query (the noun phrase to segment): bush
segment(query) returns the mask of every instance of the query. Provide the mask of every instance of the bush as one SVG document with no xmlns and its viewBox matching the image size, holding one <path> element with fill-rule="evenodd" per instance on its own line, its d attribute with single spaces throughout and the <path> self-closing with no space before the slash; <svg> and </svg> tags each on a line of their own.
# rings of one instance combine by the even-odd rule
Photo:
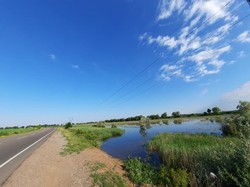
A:
<svg viewBox="0 0 250 187">
<path fill-rule="evenodd" d="M 117 127 L 114 123 L 113 125 L 112 123 L 111 128 L 117 128 Z"/>
<path fill-rule="evenodd" d="M 144 162 L 139 158 L 129 158 L 129 159 L 125 161 L 124 165 L 125 169 L 128 173 L 128 177 L 134 182 L 139 185 L 144 184 L 152 184 L 156 183 L 156 176 L 154 168 L 149 164 Z"/>
<path fill-rule="evenodd" d="M 103 122 L 99 122 L 96 124 L 92 125 L 93 127 L 104 128 L 105 128 L 105 123 Z"/>
<path fill-rule="evenodd" d="M 72 127 L 72 126 L 71 122 L 69 122 L 65 124 L 65 129 L 68 129 Z"/>
<path fill-rule="evenodd" d="M 224 121 L 223 125 L 222 126 L 222 131 L 225 136 L 234 136 L 239 137 L 242 135 L 246 138 L 250 138 L 250 102 L 246 102 L 240 101 L 238 106 L 237 107 L 239 115 L 232 115 Z"/>
<path fill-rule="evenodd" d="M 186 169 L 170 169 L 164 165 L 159 168 L 156 168 L 152 166 L 148 163 L 144 162 L 139 158 L 130 158 L 126 161 L 125 162 L 124 167 L 128 174 L 128 177 L 135 183 L 139 185 L 143 185 L 147 184 L 161 186 L 181 186 L 185 187 L 189 185 L 189 178 L 190 174 L 188 173 Z"/>
</svg>

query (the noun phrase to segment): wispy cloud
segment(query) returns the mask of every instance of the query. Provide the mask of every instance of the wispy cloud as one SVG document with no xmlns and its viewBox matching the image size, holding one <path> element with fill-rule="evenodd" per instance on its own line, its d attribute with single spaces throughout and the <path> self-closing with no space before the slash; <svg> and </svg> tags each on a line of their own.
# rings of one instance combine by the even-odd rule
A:
<svg viewBox="0 0 250 187">
<path fill-rule="evenodd" d="M 205 88 L 202 90 L 200 95 L 203 96 L 207 94 L 209 90 L 207 89 L 209 88 Z"/>
<path fill-rule="evenodd" d="M 145 42 L 148 46 L 153 44 L 161 48 L 166 49 L 178 59 L 175 69 L 169 69 L 174 67 L 168 64 L 162 66 L 159 70 L 159 74 L 162 79 L 168 81 L 175 77 L 182 78 L 184 81 L 189 82 L 197 80 L 201 77 L 208 75 L 219 73 L 225 64 L 231 62 L 224 60 L 223 56 L 233 49 L 232 44 L 225 44 L 226 37 L 230 34 L 232 27 L 239 19 L 235 12 L 238 9 L 244 4 L 235 1 L 235 0 L 230 1 L 212 0 L 207 1 L 205 0 L 193 0 L 189 3 L 183 0 L 173 0 L 169 1 L 165 0 L 161 0 L 158 9 L 157 24 L 159 24 L 170 19 L 176 20 L 177 16 L 184 21 L 183 25 L 179 30 L 172 35 L 164 34 L 151 35 L 147 32 L 146 32 L 139 36 L 139 40 Z M 238 36 L 237 41 L 242 42 L 250 42 L 249 31 L 245 31 Z"/>
<path fill-rule="evenodd" d="M 246 56 L 245 51 L 241 51 L 237 52 L 238 57 L 245 57 Z"/>
<path fill-rule="evenodd" d="M 170 0 L 172 1 L 165 0 L 161 0 L 160 4 L 159 5 L 159 10 L 160 12 L 157 18 L 157 20 L 161 20 L 166 19 L 171 16 L 174 12 L 178 12 L 179 13 L 184 9 L 186 5 L 185 0 Z"/>
<path fill-rule="evenodd" d="M 79 65 L 72 65 L 71 68 L 75 69 L 79 69 L 80 68 Z"/>
<path fill-rule="evenodd" d="M 224 94 L 223 99 L 226 100 L 231 101 L 229 100 L 234 101 L 237 100 L 235 101 L 243 100 L 250 101 L 250 81 L 247 81 L 238 88 L 230 92 Z"/>
<path fill-rule="evenodd" d="M 56 60 L 56 56 L 57 55 L 53 54 L 48 55 L 50 56 L 51 60 L 54 60 L 52 61 Z"/>
<path fill-rule="evenodd" d="M 239 42 L 244 43 L 249 43 L 250 41 L 250 36 L 249 31 L 245 31 L 239 35 L 237 39 Z"/>
</svg>

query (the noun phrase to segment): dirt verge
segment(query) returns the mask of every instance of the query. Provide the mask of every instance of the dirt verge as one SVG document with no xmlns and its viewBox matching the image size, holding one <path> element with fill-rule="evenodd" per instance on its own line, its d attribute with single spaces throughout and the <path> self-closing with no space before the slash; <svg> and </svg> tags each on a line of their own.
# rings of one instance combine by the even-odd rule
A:
<svg viewBox="0 0 250 187">
<path fill-rule="evenodd" d="M 65 139 L 59 131 L 57 131 L 38 149 L 28 158 L 24 161 L 21 165 L 10 177 L 4 184 L 3 187 L 16 186 L 35 187 L 44 186 L 81 186 L 88 187 L 92 185 L 92 180 L 90 176 L 90 171 L 86 163 L 93 162 L 102 162 L 111 170 L 122 175 L 124 174 L 121 161 L 113 158 L 102 151 L 95 148 L 87 149 L 76 155 L 72 155 L 60 156 L 64 145 L 67 143 Z"/>
</svg>

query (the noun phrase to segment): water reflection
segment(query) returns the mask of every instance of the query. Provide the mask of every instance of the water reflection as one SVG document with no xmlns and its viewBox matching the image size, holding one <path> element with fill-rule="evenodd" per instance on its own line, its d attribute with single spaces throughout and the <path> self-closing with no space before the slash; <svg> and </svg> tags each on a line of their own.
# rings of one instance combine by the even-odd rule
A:
<svg viewBox="0 0 250 187">
<path fill-rule="evenodd" d="M 172 122 L 177 125 L 182 124 L 182 120 L 180 119 L 176 119 Z"/>
<path fill-rule="evenodd" d="M 147 134 L 146 129 L 144 125 L 140 125 L 139 133 L 144 137 L 147 137 Z"/>
<path fill-rule="evenodd" d="M 153 159 L 154 161 L 158 159 L 152 157 L 151 153 L 150 156 L 145 146 L 145 145 L 151 138 L 159 133 L 165 133 L 163 132 L 174 133 L 203 133 L 219 135 L 221 134 L 221 124 L 214 121 L 213 123 L 208 120 L 204 121 L 199 120 L 187 121 L 176 120 L 176 121 L 169 120 L 165 120 L 161 122 L 167 125 L 154 124 L 146 123 L 135 125 L 126 125 L 116 126 L 119 128 L 125 130 L 125 132 L 122 136 L 109 139 L 102 144 L 101 149 L 106 152 L 112 156 L 117 158 L 124 159 L 128 158 L 129 156 L 134 157 L 140 157 L 144 159 L 149 157 Z M 156 157 L 158 155 L 153 155 Z"/>
<path fill-rule="evenodd" d="M 169 125 L 169 121 L 167 120 L 162 120 L 162 122 L 161 120 L 162 124 Z"/>
</svg>

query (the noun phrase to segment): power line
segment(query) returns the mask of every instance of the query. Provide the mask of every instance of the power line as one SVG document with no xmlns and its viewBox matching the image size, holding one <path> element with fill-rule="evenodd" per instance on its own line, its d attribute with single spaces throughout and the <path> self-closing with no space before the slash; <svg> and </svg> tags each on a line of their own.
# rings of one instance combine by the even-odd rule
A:
<svg viewBox="0 0 250 187">
<path fill-rule="evenodd" d="M 131 79 L 122 86 L 119 88 L 109 96 L 102 101 L 99 105 L 101 105 L 107 101 L 118 93 L 124 88 L 139 77 L 141 75 L 148 69 L 156 63 L 160 58 L 159 56 L 156 60 L 155 60 L 140 72 L 137 74 Z M 197 29 L 204 25 L 205 24 L 211 19 L 215 16 L 223 9 L 227 6 L 229 5 L 230 1 L 228 1 L 223 7 L 211 16 L 204 22 L 203 23 L 203 24 L 198 27 L 195 28 L 192 32 L 187 35 L 189 35 Z M 175 33 L 174 31 L 174 34 L 178 32 L 177 30 Z"/>
<path fill-rule="evenodd" d="M 147 66 L 141 71 L 128 81 L 122 86 L 117 90 L 114 92 L 109 96 L 103 100 L 100 104 L 100 105 L 107 101 L 108 100 L 119 92 L 125 87 L 135 80 L 141 75 L 148 69 L 152 66 L 161 59 L 160 58 L 159 56 L 158 58 L 151 63 Z"/>
<path fill-rule="evenodd" d="M 132 97 L 131 97 L 125 101 L 121 103 L 116 105 L 116 106 L 113 107 L 116 108 L 121 105 L 124 104 L 129 101 L 145 93 L 153 88 L 159 84 L 163 82 L 158 82 L 154 84 L 148 88 L 144 90 L 138 94 L 137 94 Z"/>
<path fill-rule="evenodd" d="M 209 20 L 216 16 L 219 12 L 227 6 L 229 5 L 230 1 L 227 2 L 229 3 L 227 3 L 220 9 L 206 20 L 205 20 L 202 25 L 196 27 L 196 28 L 189 33 L 187 34 L 189 35 L 196 31 L 197 29 L 202 28 L 200 27 L 204 25 L 203 24 L 205 25 L 206 24 L 210 21 Z"/>
<path fill-rule="evenodd" d="M 140 76 L 148 69 L 156 63 L 160 58 L 161 57 L 159 57 L 150 64 L 144 69 L 127 82 L 121 87 L 112 94 L 102 101 L 100 105 L 104 103 L 121 91 L 121 90 L 132 82 Z M 228 1 L 223 7 L 207 19 L 199 26 L 194 29 L 189 33 L 186 35 L 189 35 L 196 31 L 198 29 L 202 27 L 209 22 L 209 20 L 213 18 L 215 16 L 223 9 L 227 6 L 229 5 L 230 1 Z M 125 94 L 122 96 L 118 98 L 118 100 L 122 98 L 132 91 L 133 91 L 138 88 L 145 84 L 147 82 L 151 80 L 151 79 L 155 77 L 153 76 L 142 83 L 135 88 L 130 90 Z M 191 67 L 196 65 L 197 64 L 193 64 L 188 67 L 185 68 L 187 69 Z M 177 31 L 173 33 L 175 34 L 179 31 Z M 234 26 L 232 24 L 232 26 L 230 28 Z M 241 22 L 243 20 L 242 18 Z"/>
<path fill-rule="evenodd" d="M 116 107 L 120 106 L 120 105 L 125 103 L 131 100 L 131 99 L 135 99 L 134 98 L 139 96 L 150 90 L 154 87 L 159 84 L 159 82 L 155 84 L 145 90 L 134 96 L 125 101 L 126 102 L 120 103 L 121 104 L 114 106 Z M 238 24 L 250 16 L 250 13 L 248 14 L 236 22 L 230 26 L 230 29 Z M 185 68 L 183 69 L 185 70 L 190 68 L 196 65 L 194 62 L 192 65 L 188 66 Z M 233 42 L 234 42 L 234 40 L 230 42 L 229 43 L 229 44 Z M 209 53 L 212 55 L 214 54 Z M 213 52 L 215 52 L 214 50 Z"/>
</svg>

